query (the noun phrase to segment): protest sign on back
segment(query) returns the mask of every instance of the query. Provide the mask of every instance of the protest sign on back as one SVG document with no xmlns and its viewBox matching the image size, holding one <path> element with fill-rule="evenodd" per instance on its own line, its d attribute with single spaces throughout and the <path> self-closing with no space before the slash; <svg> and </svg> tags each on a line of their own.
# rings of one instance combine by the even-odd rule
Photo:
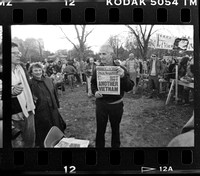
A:
<svg viewBox="0 0 200 176">
<path fill-rule="evenodd" d="M 100 93 L 103 94 L 120 95 L 120 77 L 117 73 L 117 66 L 98 66 L 96 67 L 97 73 L 97 86 Z"/>
</svg>

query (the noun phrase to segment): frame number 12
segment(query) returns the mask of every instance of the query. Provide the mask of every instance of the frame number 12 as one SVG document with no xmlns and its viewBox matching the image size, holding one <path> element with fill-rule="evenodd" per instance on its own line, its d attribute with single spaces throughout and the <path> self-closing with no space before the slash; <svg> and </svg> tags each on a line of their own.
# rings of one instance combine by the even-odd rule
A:
<svg viewBox="0 0 200 176">
<path fill-rule="evenodd" d="M 76 167 L 74 166 L 64 166 L 65 173 L 68 174 L 72 174 L 76 173 Z"/>
<path fill-rule="evenodd" d="M 65 0 L 65 6 L 75 6 L 75 0 Z"/>
</svg>

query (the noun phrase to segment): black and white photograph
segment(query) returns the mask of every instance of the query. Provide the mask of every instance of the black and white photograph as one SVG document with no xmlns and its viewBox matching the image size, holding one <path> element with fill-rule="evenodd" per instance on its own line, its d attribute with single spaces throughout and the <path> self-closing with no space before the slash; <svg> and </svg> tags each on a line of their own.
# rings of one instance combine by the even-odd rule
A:
<svg viewBox="0 0 200 176">
<path fill-rule="evenodd" d="M 2 63 L 2 26 L 0 26 L 0 148 L 4 147 L 3 146 L 3 112 L 2 97 L 2 72 L 3 68 Z"/>
<path fill-rule="evenodd" d="M 11 71 L 12 114 L 11 123 L 13 148 L 95 148 L 160 147 L 194 147 L 194 29 L 193 25 L 134 25 L 121 25 L 11 25 L 11 32 L 12 41 L 11 46 Z M 2 51 L 0 46 L 0 60 L 2 64 Z M 0 43 L 2 37 L 0 27 Z"/>
</svg>

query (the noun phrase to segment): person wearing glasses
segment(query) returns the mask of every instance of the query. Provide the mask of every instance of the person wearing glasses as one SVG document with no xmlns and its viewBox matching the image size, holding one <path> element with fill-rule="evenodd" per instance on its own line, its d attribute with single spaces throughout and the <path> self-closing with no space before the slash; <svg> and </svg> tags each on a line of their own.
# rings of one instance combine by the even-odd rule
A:
<svg viewBox="0 0 200 176">
<path fill-rule="evenodd" d="M 150 96 L 147 98 L 154 98 L 152 97 L 159 98 L 158 96 L 159 92 L 159 80 L 162 76 L 163 75 L 164 67 L 162 63 L 157 56 L 158 55 L 152 54 L 151 57 L 149 64 L 149 86 Z"/>
<path fill-rule="evenodd" d="M 11 55 L 12 70 L 12 87 L 11 91 L 12 95 L 11 105 L 12 109 L 12 146 L 16 148 L 20 147 L 25 148 L 30 148 L 35 147 L 35 128 L 34 113 L 35 107 L 32 94 L 29 85 L 29 79 L 28 74 L 27 74 L 25 69 L 21 66 L 20 62 L 21 54 L 16 43 L 12 43 L 11 48 L 12 57 Z"/>
<path fill-rule="evenodd" d="M 124 107 L 123 100 L 124 92 L 127 92 L 133 89 L 134 84 L 125 68 L 121 66 L 115 64 L 113 57 L 114 53 L 113 48 L 109 45 L 103 45 L 100 49 L 99 55 L 100 55 L 101 62 L 100 60 L 100 66 L 116 66 L 117 70 L 117 73 L 120 77 L 120 95 L 109 95 L 100 93 L 97 86 L 97 74 L 96 67 L 94 67 L 91 83 L 92 92 L 95 96 L 96 100 L 96 123 L 97 127 L 96 136 L 96 147 L 99 148 L 104 148 L 105 146 L 105 133 L 108 120 L 109 119 L 111 125 L 112 133 L 111 143 L 111 147 L 115 148 L 119 148 L 120 146 L 120 123 L 122 118 L 123 112 L 123 105 Z"/>
</svg>

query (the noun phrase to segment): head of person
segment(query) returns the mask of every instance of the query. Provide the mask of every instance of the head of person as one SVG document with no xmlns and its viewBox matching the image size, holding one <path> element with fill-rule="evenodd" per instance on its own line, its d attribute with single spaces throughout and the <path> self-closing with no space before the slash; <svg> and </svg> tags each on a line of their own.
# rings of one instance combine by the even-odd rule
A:
<svg viewBox="0 0 200 176">
<path fill-rule="evenodd" d="M 57 65 L 61 65 L 61 61 L 59 60 L 57 63 Z"/>
<path fill-rule="evenodd" d="M 55 69 L 52 69 L 54 75 L 55 74 L 57 73 Z"/>
<path fill-rule="evenodd" d="M 113 65 L 113 58 L 114 52 L 113 48 L 109 45 L 102 45 L 99 51 L 99 55 L 101 60 L 101 64 L 102 63 L 105 65 L 109 65 L 107 66 L 112 65 Z"/>
<path fill-rule="evenodd" d="M 31 64 L 31 65 L 29 69 L 29 74 L 33 77 L 37 79 L 41 79 L 41 78 L 43 74 L 43 68 L 42 64 L 37 62 L 38 63 L 35 63 Z"/>
<path fill-rule="evenodd" d="M 183 66 L 187 66 L 189 59 L 190 58 L 186 56 L 182 58 L 180 62 L 180 65 Z"/>
<path fill-rule="evenodd" d="M 151 57 L 152 60 L 156 60 L 157 57 L 156 54 L 152 54 Z"/>
<path fill-rule="evenodd" d="M 129 59 L 134 59 L 134 54 L 132 53 L 129 54 Z"/>
<path fill-rule="evenodd" d="M 20 50 L 19 52 L 18 45 L 16 43 L 12 42 L 11 45 L 11 51 L 12 55 L 11 58 L 12 56 L 11 60 L 12 64 L 16 65 L 20 64 L 20 60 L 21 56 L 22 56 Z"/>
<path fill-rule="evenodd" d="M 94 62 L 94 58 L 90 57 L 89 59 L 89 63 L 93 64 Z"/>
</svg>

